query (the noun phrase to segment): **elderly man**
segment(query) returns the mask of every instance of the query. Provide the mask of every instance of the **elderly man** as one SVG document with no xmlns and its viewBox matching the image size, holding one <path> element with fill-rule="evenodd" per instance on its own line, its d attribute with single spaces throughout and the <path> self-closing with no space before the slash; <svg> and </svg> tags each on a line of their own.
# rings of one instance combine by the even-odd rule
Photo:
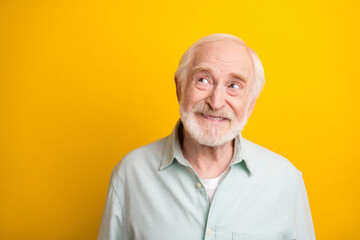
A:
<svg viewBox="0 0 360 240">
<path fill-rule="evenodd" d="M 170 136 L 135 150 L 128 154 L 113 170 L 99 233 L 98 239 L 144 239 L 157 240 L 244 239 L 248 240 L 261 239 L 315 239 L 314 231 L 305 188 L 301 173 L 286 159 L 243 138 L 240 134 L 250 115 L 264 84 L 264 75 L 262 65 L 256 54 L 239 38 L 226 34 L 213 34 L 200 39 L 187 50 L 181 60 L 175 76 L 177 98 L 180 104 L 180 113 L 181 117 Z"/>
</svg>

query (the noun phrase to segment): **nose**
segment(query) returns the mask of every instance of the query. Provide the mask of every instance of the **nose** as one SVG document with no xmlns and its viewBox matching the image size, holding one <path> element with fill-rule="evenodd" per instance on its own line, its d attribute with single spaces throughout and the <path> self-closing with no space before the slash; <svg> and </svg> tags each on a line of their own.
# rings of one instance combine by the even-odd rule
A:
<svg viewBox="0 0 360 240">
<path fill-rule="evenodd" d="M 213 110 L 218 110 L 224 107 L 226 102 L 225 96 L 226 97 L 224 89 L 220 86 L 219 85 L 215 87 L 214 87 L 207 99 L 207 103 L 210 105 Z"/>
</svg>

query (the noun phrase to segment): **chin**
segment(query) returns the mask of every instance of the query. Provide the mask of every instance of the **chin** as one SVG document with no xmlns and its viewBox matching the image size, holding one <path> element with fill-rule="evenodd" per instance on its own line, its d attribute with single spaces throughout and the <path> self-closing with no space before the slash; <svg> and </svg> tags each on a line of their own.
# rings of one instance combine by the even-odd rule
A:
<svg viewBox="0 0 360 240">
<path fill-rule="evenodd" d="M 194 113 L 184 112 L 181 115 L 181 120 L 183 124 L 185 129 L 195 141 L 202 145 L 206 146 L 213 147 L 221 146 L 231 141 L 239 135 L 246 123 L 247 118 L 245 117 L 240 123 L 233 120 L 230 121 L 230 126 L 224 130 L 224 127 L 218 126 L 215 124 L 203 124 L 205 123 L 199 124 L 196 118 Z"/>
</svg>

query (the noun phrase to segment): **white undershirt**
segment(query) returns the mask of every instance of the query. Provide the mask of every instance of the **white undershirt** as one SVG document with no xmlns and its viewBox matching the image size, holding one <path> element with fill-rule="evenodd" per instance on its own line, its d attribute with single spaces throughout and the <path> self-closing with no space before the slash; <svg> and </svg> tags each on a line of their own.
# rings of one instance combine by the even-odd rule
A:
<svg viewBox="0 0 360 240">
<path fill-rule="evenodd" d="M 228 169 L 224 171 L 221 175 L 215 178 L 205 179 L 201 179 L 201 180 L 209 198 L 210 202 L 211 203 L 217 189 L 220 183 L 227 174 L 228 172 L 229 167 Z"/>
</svg>

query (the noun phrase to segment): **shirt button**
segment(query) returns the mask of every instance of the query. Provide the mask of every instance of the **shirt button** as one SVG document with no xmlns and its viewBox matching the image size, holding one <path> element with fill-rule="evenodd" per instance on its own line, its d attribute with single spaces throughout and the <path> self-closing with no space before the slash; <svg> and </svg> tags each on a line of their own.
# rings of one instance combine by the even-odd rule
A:
<svg viewBox="0 0 360 240">
<path fill-rule="evenodd" d="M 198 187 L 196 188 L 201 188 L 202 186 L 203 185 L 199 182 L 197 182 L 196 186 Z"/>
<path fill-rule="evenodd" d="M 211 235 L 212 234 L 212 230 L 211 229 L 207 229 L 207 233 L 206 231 L 207 235 Z"/>
</svg>

